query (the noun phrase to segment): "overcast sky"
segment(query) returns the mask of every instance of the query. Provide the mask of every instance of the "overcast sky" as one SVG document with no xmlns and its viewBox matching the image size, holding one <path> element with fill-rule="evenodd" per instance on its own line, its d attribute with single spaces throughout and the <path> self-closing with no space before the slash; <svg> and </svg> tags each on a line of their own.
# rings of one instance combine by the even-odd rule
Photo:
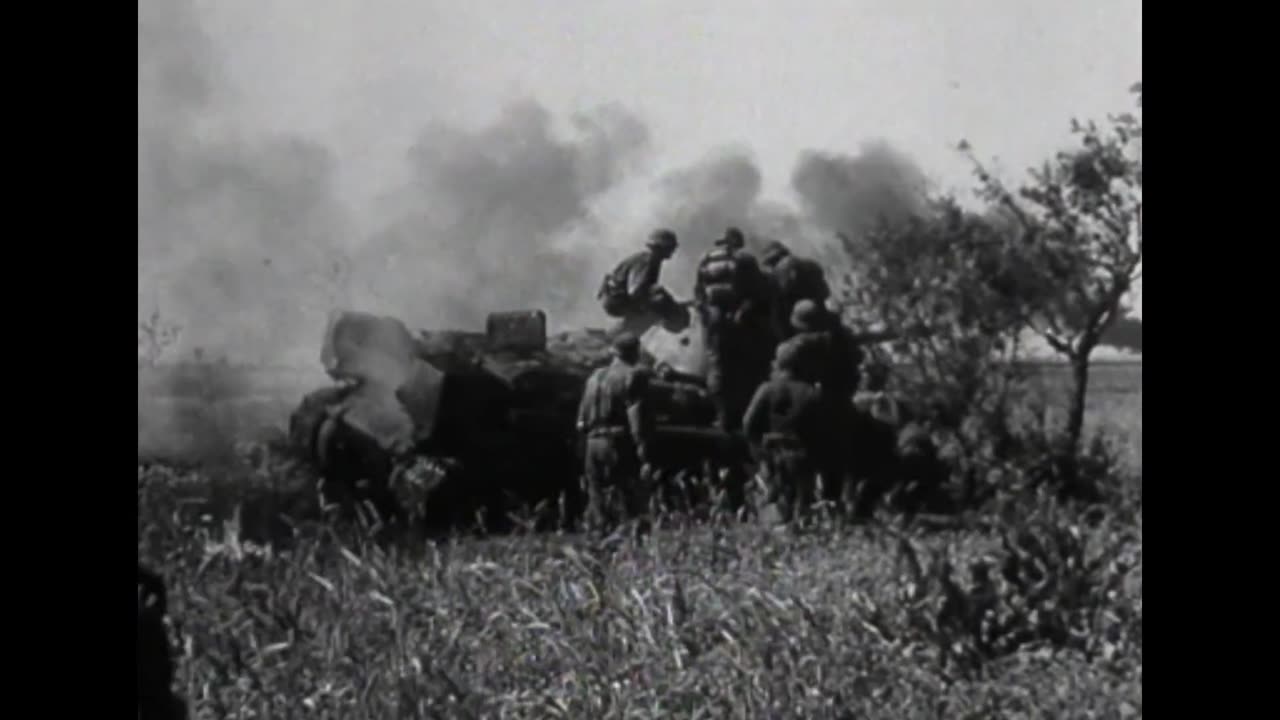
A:
<svg viewBox="0 0 1280 720">
<path fill-rule="evenodd" d="M 967 168 L 951 149 L 961 137 L 1009 170 L 1020 170 L 1061 146 L 1071 115 L 1092 116 L 1131 108 L 1127 87 L 1141 77 L 1141 2 L 1137 0 L 629 0 L 469 0 L 197 0 L 237 96 L 233 120 L 255 130 L 273 127 L 323 137 L 337 153 L 349 192 L 367 192 L 389 173 L 397 173 L 406 145 L 427 118 L 473 127 L 493 119 L 502 103 L 521 96 L 535 97 L 557 115 L 617 100 L 642 116 L 651 127 L 659 165 L 686 163 L 716 145 L 745 144 L 757 154 L 769 193 L 783 198 L 795 156 L 803 149 L 854 150 L 861 140 L 882 136 L 910 154 L 945 185 L 968 182 Z"/>
<path fill-rule="evenodd" d="M 675 223 L 688 247 L 663 274 L 684 295 L 694 260 L 726 224 L 760 222 L 769 199 L 797 208 L 790 188 L 799 157 L 806 151 L 859 157 L 884 171 L 884 151 L 867 153 L 863 143 L 882 139 L 949 191 L 971 186 L 969 167 L 953 148 L 962 138 L 1011 180 L 1068 143 L 1071 116 L 1097 118 L 1134 107 L 1128 88 L 1141 77 L 1140 0 L 774 0 L 469 0 L 139 0 L 139 313 L 161 306 L 185 325 L 184 342 L 254 349 L 271 358 L 292 347 L 310 358 L 327 309 L 340 305 L 396 314 L 418 326 L 477 327 L 494 307 L 544 307 L 564 324 L 605 322 L 592 298 L 600 275 L 657 223 Z M 575 113 L 589 113 L 593 132 L 548 136 L 539 106 L 567 130 Z M 680 182 L 654 185 L 673 171 Z M 871 211 L 846 197 L 861 216 Z"/>
</svg>

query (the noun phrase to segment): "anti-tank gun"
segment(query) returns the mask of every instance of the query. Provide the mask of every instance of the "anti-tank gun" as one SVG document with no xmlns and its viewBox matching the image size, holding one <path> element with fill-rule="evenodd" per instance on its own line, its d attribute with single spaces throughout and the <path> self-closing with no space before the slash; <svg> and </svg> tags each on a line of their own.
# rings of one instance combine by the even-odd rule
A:
<svg viewBox="0 0 1280 720">
<path fill-rule="evenodd" d="M 308 393 L 290 419 L 293 445 L 324 476 L 327 487 L 362 490 L 388 513 L 425 513 L 429 524 L 469 522 L 483 509 L 490 525 L 500 525 L 510 510 L 539 505 L 560 507 L 572 518 L 580 508 L 581 439 L 575 428 L 577 410 L 589 372 L 610 360 L 607 334 L 589 330 L 547 336 L 545 315 L 540 311 L 491 314 L 484 332 L 436 331 L 413 334 L 398 319 L 353 312 L 334 312 L 327 327 L 321 358 L 335 385 Z M 661 372 L 651 385 L 658 432 L 653 449 L 659 464 L 680 463 L 733 450 L 734 439 L 711 428 L 714 410 L 694 371 L 686 376 Z M 645 364 L 689 369 L 679 353 L 670 353 L 652 331 L 646 334 Z"/>
</svg>

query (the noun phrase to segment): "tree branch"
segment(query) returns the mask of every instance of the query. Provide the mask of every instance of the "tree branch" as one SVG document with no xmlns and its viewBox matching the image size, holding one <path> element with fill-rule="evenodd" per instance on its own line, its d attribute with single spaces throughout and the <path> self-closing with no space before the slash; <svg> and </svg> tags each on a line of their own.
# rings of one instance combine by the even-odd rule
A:
<svg viewBox="0 0 1280 720">
<path fill-rule="evenodd" d="M 1074 349 L 1071 344 L 1059 338 L 1053 332 L 1045 331 L 1038 332 L 1049 344 L 1054 350 L 1068 357 L 1074 357 Z"/>
</svg>

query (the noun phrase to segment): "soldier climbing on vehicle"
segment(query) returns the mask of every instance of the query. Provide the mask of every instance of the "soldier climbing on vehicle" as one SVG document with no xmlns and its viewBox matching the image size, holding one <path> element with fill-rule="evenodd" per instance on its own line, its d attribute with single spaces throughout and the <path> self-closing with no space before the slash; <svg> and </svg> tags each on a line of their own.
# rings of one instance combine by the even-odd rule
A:
<svg viewBox="0 0 1280 720">
<path fill-rule="evenodd" d="M 635 335 L 624 331 L 613 341 L 613 362 L 594 372 L 588 379 L 578 412 L 577 429 L 586 436 L 584 477 L 587 497 L 587 522 L 589 530 L 595 532 L 622 519 L 637 520 L 647 510 L 649 499 L 647 480 L 648 449 L 653 427 L 646 397 L 649 387 L 649 372 L 638 365 L 640 358 L 640 343 Z"/>
<path fill-rule="evenodd" d="M 772 293 L 771 304 L 771 319 L 776 338 L 780 343 L 795 334 L 790 321 L 792 311 L 796 303 L 802 300 L 809 300 L 819 305 L 825 304 L 831 293 L 822 266 L 812 259 L 796 256 L 780 241 L 771 241 L 762 252 L 762 265 L 769 279 Z"/>
<path fill-rule="evenodd" d="M 659 283 L 662 264 L 673 256 L 678 247 L 677 235 L 669 229 L 659 229 L 651 233 L 645 249 L 626 258 L 604 277 L 597 295 L 606 314 L 620 321 L 612 331 L 614 335 L 627 332 L 640 336 L 655 324 L 669 324 L 679 319 L 685 309 Z"/>
<path fill-rule="evenodd" d="M 758 388 L 748 407 L 743 419 L 743 427 L 748 440 L 759 462 L 767 493 L 767 502 L 775 505 L 783 522 L 791 522 L 797 509 L 804 515 L 813 506 L 818 454 L 822 437 L 824 415 L 818 389 L 815 385 L 803 382 L 794 375 L 796 355 L 786 353 L 775 358 L 773 376 Z"/>
</svg>

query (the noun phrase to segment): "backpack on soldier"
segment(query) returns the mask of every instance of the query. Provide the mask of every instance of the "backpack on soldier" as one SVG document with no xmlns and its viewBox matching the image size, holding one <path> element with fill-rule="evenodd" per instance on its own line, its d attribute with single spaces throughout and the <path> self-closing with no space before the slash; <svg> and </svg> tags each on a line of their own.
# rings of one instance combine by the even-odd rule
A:
<svg viewBox="0 0 1280 720">
<path fill-rule="evenodd" d="M 617 318 L 624 315 L 630 303 L 625 291 L 625 276 L 622 265 L 603 276 L 597 295 L 597 299 L 602 301 L 602 306 L 607 315 Z"/>
<path fill-rule="evenodd" d="M 737 286 L 740 280 L 739 275 L 738 260 L 733 253 L 714 249 L 703 261 L 698 271 L 703 284 L 704 299 L 707 304 L 720 310 L 731 310 L 736 307 L 742 298 L 741 292 Z"/>
</svg>

